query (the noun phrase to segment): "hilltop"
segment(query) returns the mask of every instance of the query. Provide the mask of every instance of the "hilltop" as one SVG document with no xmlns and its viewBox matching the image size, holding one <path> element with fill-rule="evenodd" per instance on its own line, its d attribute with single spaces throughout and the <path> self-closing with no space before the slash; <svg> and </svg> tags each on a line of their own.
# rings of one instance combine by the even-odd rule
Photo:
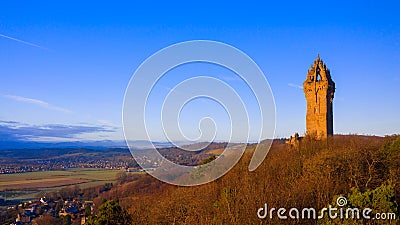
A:
<svg viewBox="0 0 400 225">
<path fill-rule="evenodd" d="M 292 220 L 284 221 L 277 218 L 261 220 L 257 217 L 257 210 L 266 203 L 271 207 L 281 207 L 292 208 L 312 207 L 319 209 L 335 204 L 337 196 L 346 196 L 349 201 L 349 205 L 360 207 L 372 207 L 375 211 L 399 212 L 396 201 L 399 202 L 400 180 L 400 136 L 375 137 L 351 135 L 337 135 L 325 141 L 318 141 L 307 138 L 303 139 L 300 147 L 296 149 L 284 144 L 280 141 L 275 141 L 266 159 L 256 171 L 248 172 L 248 165 L 255 146 L 250 145 L 239 163 L 223 177 L 215 181 L 204 185 L 193 187 L 177 187 L 160 182 L 148 175 L 142 175 L 133 179 L 126 179 L 111 190 L 102 194 L 95 201 L 100 205 L 101 199 L 111 199 L 118 198 L 121 206 L 126 209 L 132 217 L 133 223 L 147 224 L 258 224 L 262 222 L 274 224 L 285 223 L 308 224 L 322 222 L 315 220 Z M 337 225 L 343 222 L 333 220 Z"/>
</svg>

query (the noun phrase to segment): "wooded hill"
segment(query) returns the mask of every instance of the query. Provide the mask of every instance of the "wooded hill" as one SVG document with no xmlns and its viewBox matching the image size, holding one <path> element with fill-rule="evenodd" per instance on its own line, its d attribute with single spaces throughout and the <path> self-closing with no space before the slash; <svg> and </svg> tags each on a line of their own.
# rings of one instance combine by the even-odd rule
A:
<svg viewBox="0 0 400 225">
<path fill-rule="evenodd" d="M 223 177 L 215 181 L 204 185 L 193 187 L 179 187 L 163 183 L 148 175 L 133 175 L 123 180 L 109 191 L 101 194 L 95 201 L 101 206 L 101 200 L 119 198 L 119 204 L 129 213 L 132 224 L 358 224 L 387 224 L 391 221 L 363 220 L 309 220 L 293 219 L 281 220 L 275 215 L 272 220 L 268 217 L 262 220 L 257 217 L 257 210 L 267 202 L 269 208 L 275 207 L 296 208 L 312 207 L 319 210 L 330 205 L 335 205 L 338 196 L 347 197 L 347 207 L 371 208 L 374 212 L 393 212 L 397 214 L 397 220 L 390 223 L 395 224 L 399 222 L 399 210 L 396 201 L 400 202 L 399 196 L 400 190 L 400 136 L 381 137 L 349 135 L 337 135 L 325 141 L 319 141 L 308 138 L 304 138 L 298 148 L 293 148 L 279 141 L 275 142 L 263 163 L 253 172 L 248 172 L 248 166 L 255 146 L 250 146 L 238 164 Z"/>
</svg>

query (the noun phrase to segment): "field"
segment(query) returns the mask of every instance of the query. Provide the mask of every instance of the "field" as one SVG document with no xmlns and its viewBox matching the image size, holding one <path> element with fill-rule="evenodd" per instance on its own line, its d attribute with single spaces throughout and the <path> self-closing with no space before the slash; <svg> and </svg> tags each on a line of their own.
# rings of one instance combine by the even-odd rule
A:
<svg viewBox="0 0 400 225">
<path fill-rule="evenodd" d="M 33 172 L 17 174 L 4 174 L 0 175 L 0 196 L 7 197 L 7 199 L 29 199 L 40 193 L 56 191 L 67 186 L 77 185 L 82 188 L 90 187 L 104 184 L 105 183 L 114 182 L 117 173 L 120 172 L 119 170 L 78 168 L 80 169 L 70 169 L 59 171 L 53 171 Z"/>
</svg>

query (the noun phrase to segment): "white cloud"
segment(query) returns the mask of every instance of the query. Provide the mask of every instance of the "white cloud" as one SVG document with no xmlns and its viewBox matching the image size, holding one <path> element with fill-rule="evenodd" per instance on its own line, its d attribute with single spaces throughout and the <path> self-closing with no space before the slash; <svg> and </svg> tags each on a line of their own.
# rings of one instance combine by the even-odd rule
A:
<svg viewBox="0 0 400 225">
<path fill-rule="evenodd" d="M 26 124 L 14 121 L 4 121 L 0 120 L 0 140 L 18 140 L 41 141 L 65 141 L 88 140 L 99 140 L 100 137 L 105 137 L 108 139 L 110 134 L 114 134 L 118 128 L 102 125 L 86 125 L 50 124 L 34 125 Z M 92 139 L 84 138 L 86 137 L 92 137 Z"/>
<path fill-rule="evenodd" d="M 36 105 L 46 109 L 58 111 L 66 113 L 71 113 L 73 112 L 69 110 L 64 108 L 52 105 L 44 101 L 36 99 L 13 95 L 3 95 L 3 97 L 17 101 L 22 102 L 24 102 Z"/>
<path fill-rule="evenodd" d="M 27 45 L 28 45 L 39 48 L 47 50 L 51 50 L 47 48 L 33 43 L 24 41 L 19 39 L 4 35 L 5 34 L 0 34 L 0 38 L 1 37 L 11 40 Z"/>
<path fill-rule="evenodd" d="M 288 83 L 288 86 L 300 89 L 304 89 L 303 88 L 302 86 L 291 83 Z"/>
</svg>

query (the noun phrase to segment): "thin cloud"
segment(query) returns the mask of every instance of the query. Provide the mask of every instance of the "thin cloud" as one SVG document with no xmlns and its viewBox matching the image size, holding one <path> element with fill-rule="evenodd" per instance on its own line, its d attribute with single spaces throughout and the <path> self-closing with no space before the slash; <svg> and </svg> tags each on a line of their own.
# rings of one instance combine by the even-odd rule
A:
<svg viewBox="0 0 400 225">
<path fill-rule="evenodd" d="M 19 124 L 19 122 L 12 121 L 0 120 L 0 124 Z"/>
<path fill-rule="evenodd" d="M 36 99 L 13 95 L 3 95 L 3 97 L 17 101 L 22 102 L 24 102 L 36 105 L 46 109 L 58 111 L 66 113 L 71 113 L 73 112 L 69 110 L 64 108 L 52 105 L 44 101 Z"/>
<path fill-rule="evenodd" d="M 85 134 L 106 132 L 111 133 L 116 131 L 116 128 L 102 125 L 101 126 L 93 125 L 72 125 L 56 124 L 34 125 L 29 125 L 17 122 L 11 121 L 0 121 L 0 140 L 42 140 L 50 138 L 62 138 L 66 139 L 71 138 L 77 138 L 81 135 Z"/>
<path fill-rule="evenodd" d="M 25 41 L 18 39 L 8 36 L 4 35 L 5 34 L 0 34 L 0 38 L 1 37 L 11 40 L 27 45 L 43 49 L 47 50 L 51 50 L 47 48 L 33 43 Z"/>
<path fill-rule="evenodd" d="M 303 88 L 302 86 L 291 83 L 288 83 L 288 86 L 300 89 L 304 89 Z"/>
</svg>

